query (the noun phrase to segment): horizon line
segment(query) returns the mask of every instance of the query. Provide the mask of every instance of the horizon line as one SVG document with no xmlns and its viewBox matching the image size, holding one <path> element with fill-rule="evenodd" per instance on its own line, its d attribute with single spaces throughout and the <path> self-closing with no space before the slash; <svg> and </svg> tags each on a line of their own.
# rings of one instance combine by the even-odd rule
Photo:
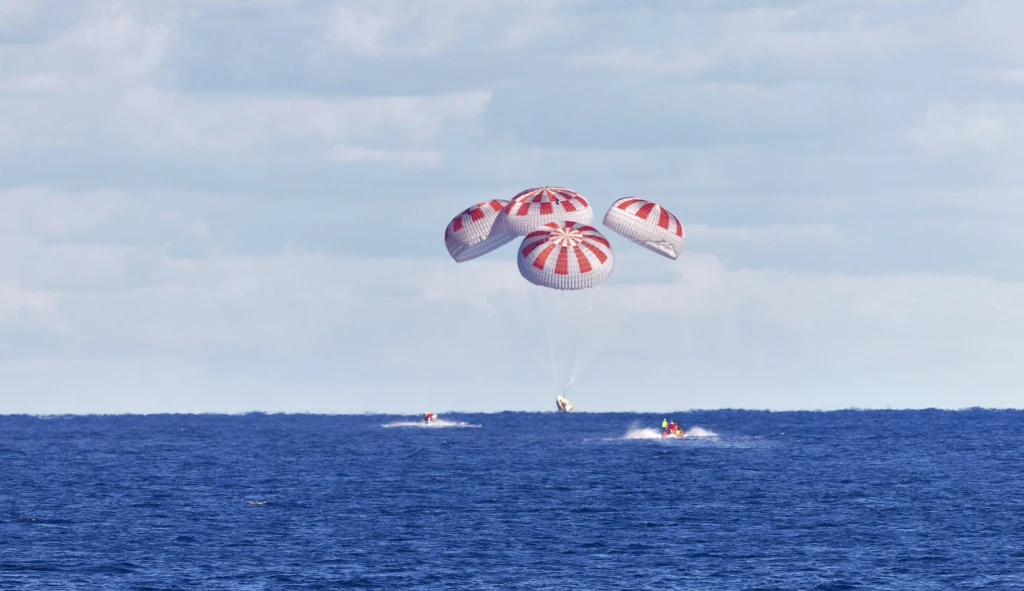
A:
<svg viewBox="0 0 1024 591">
<path fill-rule="evenodd" d="M 789 413 L 885 412 L 905 412 L 918 411 L 957 412 L 976 411 L 1005 412 L 1024 411 L 1023 407 L 994 407 L 973 406 L 953 408 L 933 407 L 850 407 L 831 409 L 801 409 L 739 408 L 735 407 L 658 411 L 575 411 L 568 413 L 563 413 L 556 410 L 521 410 L 479 411 L 451 410 L 434 413 L 438 415 L 486 415 L 509 414 L 587 414 L 591 415 L 606 414 L 662 415 L 714 412 L 740 412 L 780 414 Z M 32 413 L 28 412 L 0 413 L 0 418 L 15 417 L 47 418 L 72 417 L 120 417 L 143 416 L 218 416 L 241 417 L 253 415 L 278 416 L 324 416 L 355 417 L 394 416 L 398 417 L 421 416 L 422 412 L 380 412 L 374 411 L 352 412 L 300 411 L 271 411 L 251 410 L 232 412 L 212 411 L 142 412 Z"/>
</svg>

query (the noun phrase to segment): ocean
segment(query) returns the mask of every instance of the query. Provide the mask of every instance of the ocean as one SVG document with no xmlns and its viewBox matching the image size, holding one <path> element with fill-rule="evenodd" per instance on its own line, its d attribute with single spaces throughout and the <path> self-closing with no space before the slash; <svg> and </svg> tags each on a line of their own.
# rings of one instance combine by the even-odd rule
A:
<svg viewBox="0 0 1024 591">
<path fill-rule="evenodd" d="M 313 415 L 0 416 L 0 589 L 204 589 L 678 589 L 683 590 L 1024 589 L 1024 412 L 979 410 L 768 412 L 727 410 L 673 414 L 690 435 L 674 441 L 660 438 L 661 415 L 518 413 L 440 415 L 445 423 L 424 427 L 414 417 Z"/>
</svg>

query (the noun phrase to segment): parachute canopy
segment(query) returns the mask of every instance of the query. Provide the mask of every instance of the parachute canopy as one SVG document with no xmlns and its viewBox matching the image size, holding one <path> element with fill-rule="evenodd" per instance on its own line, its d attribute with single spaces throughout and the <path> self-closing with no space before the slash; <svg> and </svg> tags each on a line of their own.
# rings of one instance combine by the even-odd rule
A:
<svg viewBox="0 0 1024 591">
<path fill-rule="evenodd" d="M 639 245 L 673 260 L 677 259 L 682 249 L 684 241 L 684 230 L 678 218 L 654 202 L 634 197 L 625 197 L 614 202 L 604 217 L 604 225 L 613 231 Z"/>
<path fill-rule="evenodd" d="M 545 224 L 524 237 L 517 255 L 518 266 L 522 276 L 530 282 L 540 286 L 563 290 L 578 290 L 597 286 L 606 280 L 612 272 L 614 260 L 610 243 L 601 233 L 591 226 L 572 221 L 561 223 L 553 222 Z"/>
<path fill-rule="evenodd" d="M 445 244 L 454 261 L 464 262 L 486 254 L 502 246 L 515 239 L 516 235 L 504 232 L 494 224 L 508 202 L 503 200 L 493 200 L 479 203 L 466 209 L 451 220 L 445 231 Z"/>
<path fill-rule="evenodd" d="M 594 218 L 593 211 L 587 200 L 577 193 L 568 189 L 557 187 L 541 187 L 526 190 L 513 197 L 502 213 L 502 230 L 518 236 L 524 236 L 545 224 L 553 222 L 558 223 L 572 221 L 590 225 Z"/>
</svg>

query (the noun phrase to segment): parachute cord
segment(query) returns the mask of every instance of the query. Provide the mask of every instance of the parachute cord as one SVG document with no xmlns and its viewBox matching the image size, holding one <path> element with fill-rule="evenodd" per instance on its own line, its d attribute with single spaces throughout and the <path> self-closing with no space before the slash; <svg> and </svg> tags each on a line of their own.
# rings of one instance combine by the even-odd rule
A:
<svg viewBox="0 0 1024 591">
<path fill-rule="evenodd" d="M 544 331 L 548 346 L 551 362 L 553 378 L 564 394 L 565 393 L 564 382 L 561 378 L 561 373 L 556 360 L 550 332 L 551 328 L 547 318 L 547 313 L 543 289 L 540 292 L 540 304 Z"/>
<path fill-rule="evenodd" d="M 581 294 L 583 306 L 577 311 L 582 311 L 583 315 L 582 319 L 578 324 L 581 329 L 577 337 L 577 346 L 574 352 L 566 389 L 568 389 L 575 380 L 582 372 L 596 353 L 593 349 L 595 340 L 594 335 L 596 325 L 598 321 L 594 313 L 597 306 L 597 294 L 588 290 Z"/>
<path fill-rule="evenodd" d="M 628 323 L 628 319 L 633 315 L 633 311 L 606 304 L 601 306 L 595 297 L 589 297 L 585 302 L 584 307 L 587 319 L 592 321 L 583 323 L 581 333 L 583 346 L 574 360 L 569 384 L 571 385 L 575 380 L 593 360 L 623 328 Z"/>
<path fill-rule="evenodd" d="M 558 387 L 562 387 L 558 380 L 556 375 L 556 369 L 553 364 L 546 363 L 540 354 L 535 350 L 531 348 L 531 354 L 540 367 L 548 374 L 552 377 Z"/>
</svg>

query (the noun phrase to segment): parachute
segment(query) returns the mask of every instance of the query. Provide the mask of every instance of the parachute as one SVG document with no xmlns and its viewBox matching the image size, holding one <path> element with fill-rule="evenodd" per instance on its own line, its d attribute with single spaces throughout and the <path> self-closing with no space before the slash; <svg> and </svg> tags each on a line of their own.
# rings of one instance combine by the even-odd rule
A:
<svg viewBox="0 0 1024 591">
<path fill-rule="evenodd" d="M 604 217 L 604 225 L 613 231 L 639 245 L 673 260 L 677 259 L 682 249 L 685 237 L 683 228 L 678 218 L 656 203 L 635 197 L 625 197 L 614 202 Z"/>
<path fill-rule="evenodd" d="M 445 231 L 445 244 L 450 255 L 457 262 L 464 262 L 484 255 L 514 240 L 516 236 L 503 231 L 495 223 L 508 202 L 503 200 L 492 200 L 479 203 L 464 210 L 450 221 Z"/>
<path fill-rule="evenodd" d="M 560 390 L 558 404 L 561 410 L 571 410 L 572 406 L 565 397 L 573 383 L 597 352 L 608 343 L 623 324 L 628 310 L 615 305 L 607 291 L 598 289 L 611 275 L 615 261 L 610 241 L 593 226 L 594 216 L 590 203 L 576 192 L 560 187 L 543 186 L 521 192 L 509 201 L 493 200 L 475 204 L 452 219 L 445 231 L 445 245 L 456 262 L 468 261 L 495 250 L 519 237 L 523 237 L 516 254 L 519 272 L 528 283 L 524 293 L 517 289 L 502 290 L 492 298 L 498 309 L 518 312 L 515 319 L 498 317 L 516 331 L 525 330 L 526 348 L 547 371 Z M 684 239 L 683 227 L 676 217 L 656 203 L 633 197 L 616 200 L 605 215 L 604 224 L 612 231 L 644 247 L 673 260 L 680 255 Z"/>
<path fill-rule="evenodd" d="M 545 224 L 524 238 L 517 256 L 519 270 L 523 277 L 535 285 L 563 290 L 576 290 L 594 287 L 604 282 L 612 272 L 614 259 L 610 243 L 601 233 L 591 226 L 570 221 L 561 224 L 554 222 Z"/>
<path fill-rule="evenodd" d="M 541 187 L 526 190 L 513 197 L 504 210 L 501 217 L 502 230 L 518 236 L 525 236 L 546 223 L 571 221 L 587 224 L 593 223 L 594 215 L 590 204 L 579 193 L 560 187 Z"/>
<path fill-rule="evenodd" d="M 616 327 L 615 315 L 606 310 L 596 310 L 601 295 L 594 288 L 602 284 L 613 271 L 614 257 L 610 243 L 598 230 L 584 223 L 566 221 L 547 223 L 525 236 L 517 253 L 517 262 L 521 275 L 532 284 L 526 294 L 532 310 L 524 315 L 522 326 L 533 330 L 535 343 L 547 342 L 546 355 L 542 347 L 531 351 L 558 386 L 562 395 L 566 394 L 574 381 L 597 352 L 607 341 Z"/>
</svg>

